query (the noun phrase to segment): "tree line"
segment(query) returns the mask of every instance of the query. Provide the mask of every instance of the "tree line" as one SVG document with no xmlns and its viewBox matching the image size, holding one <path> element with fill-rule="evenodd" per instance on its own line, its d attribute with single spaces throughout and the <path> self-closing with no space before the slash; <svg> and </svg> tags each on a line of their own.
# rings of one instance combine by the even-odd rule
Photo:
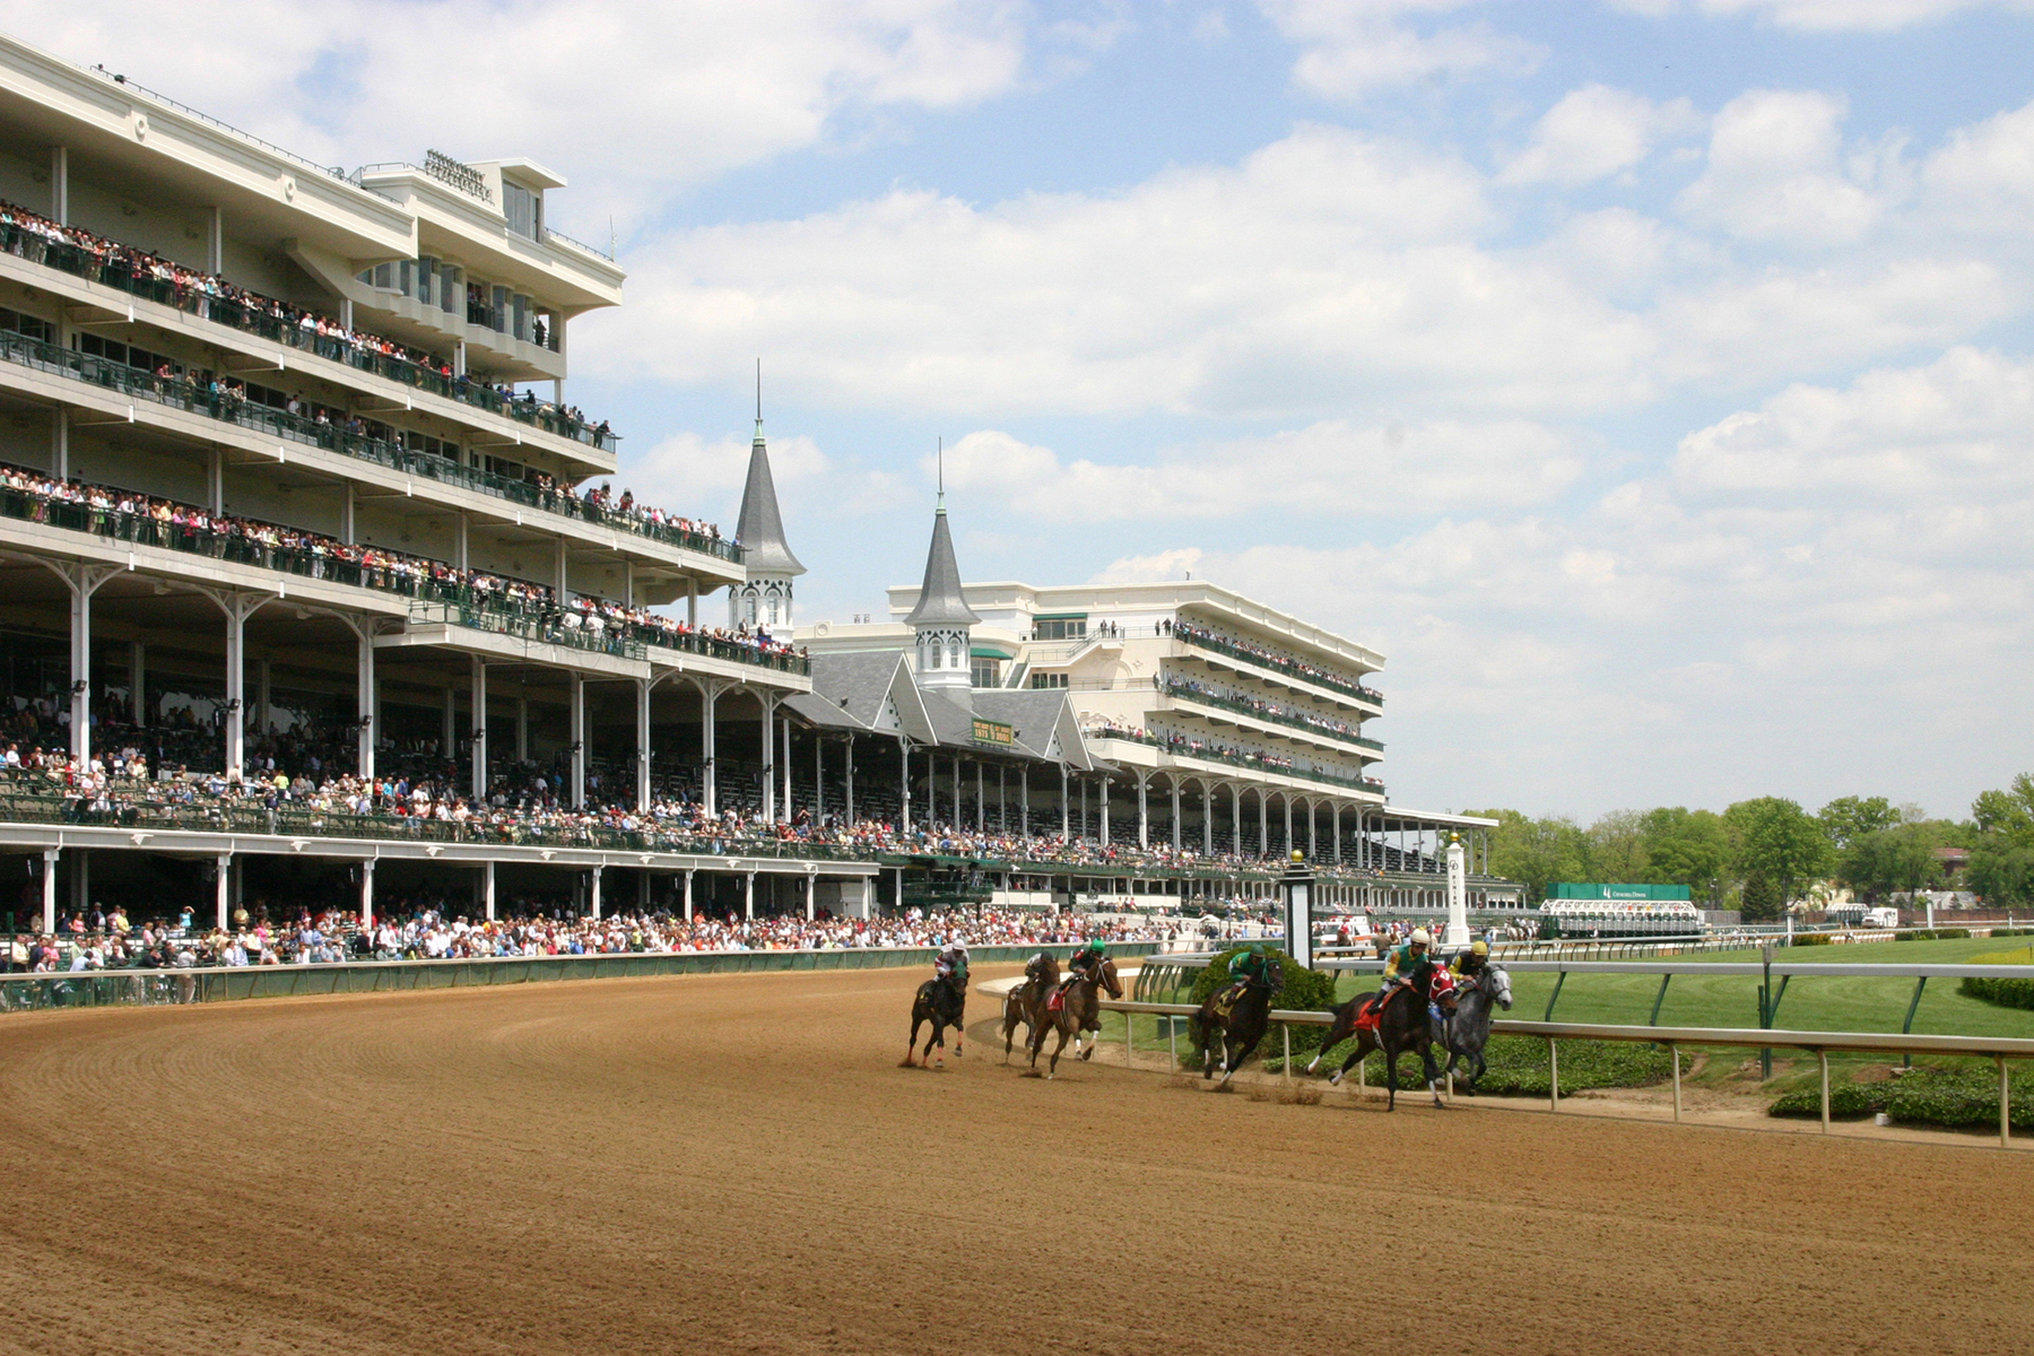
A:
<svg viewBox="0 0 2034 1356">
<path fill-rule="evenodd" d="M 1812 813 L 1788 798 L 1760 797 L 1737 802 L 1721 812 L 1681 807 L 1612 811 L 1586 827 L 1563 817 L 1534 818 L 1509 808 L 1474 812 L 1500 821 L 1491 841 L 1491 870 L 1526 886 L 1528 902 L 1537 903 L 1555 881 L 1685 884 L 1699 906 L 1742 909 L 1746 921 L 1775 921 L 1787 904 L 1826 880 L 1848 888 L 1865 901 L 1880 901 L 1897 892 L 1944 888 L 1948 883 L 1939 849 L 1962 848 L 1970 855 L 1959 887 L 1975 892 L 1991 908 L 2034 903 L 2034 774 L 2022 773 L 2006 788 L 1980 793 L 1967 820 L 1928 818 L 1915 805 L 1897 806 L 1884 796 L 1841 796 Z"/>
</svg>

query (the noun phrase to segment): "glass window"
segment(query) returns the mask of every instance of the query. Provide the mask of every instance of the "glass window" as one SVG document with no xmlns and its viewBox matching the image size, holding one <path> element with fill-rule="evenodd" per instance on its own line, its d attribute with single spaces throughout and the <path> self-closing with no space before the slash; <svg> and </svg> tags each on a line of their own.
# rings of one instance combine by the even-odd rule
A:
<svg viewBox="0 0 2034 1356">
<path fill-rule="evenodd" d="M 1087 626 L 1086 617 L 1041 619 L 1035 625 L 1035 637 L 1040 640 L 1082 639 L 1086 637 Z"/>
<path fill-rule="evenodd" d="M 1000 685 L 1000 662 L 993 658 L 975 658 L 973 662 L 971 672 L 971 685 L 978 688 L 990 688 Z"/>
<path fill-rule="evenodd" d="M 532 240 L 539 239 L 540 215 L 540 194 L 505 179 L 503 185 L 503 205 L 508 227 L 512 232 Z"/>
</svg>

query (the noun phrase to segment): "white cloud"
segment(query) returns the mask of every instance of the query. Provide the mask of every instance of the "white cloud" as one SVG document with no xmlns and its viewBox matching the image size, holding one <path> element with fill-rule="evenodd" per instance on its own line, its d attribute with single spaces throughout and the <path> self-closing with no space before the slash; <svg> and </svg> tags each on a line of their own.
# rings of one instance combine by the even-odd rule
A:
<svg viewBox="0 0 2034 1356">
<path fill-rule="evenodd" d="M 1521 507 L 1544 503 L 1576 483 L 1584 464 L 1565 436 L 1537 424 L 1388 423 L 1359 427 L 1335 420 L 1299 430 L 1209 446 L 1177 449 L 1150 464 L 1103 464 L 1083 458 L 1068 459 L 995 430 L 970 433 L 947 451 L 947 483 L 1032 517 L 1058 521 L 1170 518 L 1225 518 L 1266 511 L 1289 515 L 1387 519 L 1425 516 L 1464 507 Z"/>
<path fill-rule="evenodd" d="M 1884 205 L 1875 191 L 1881 168 L 1870 159 L 1844 161 L 1841 129 L 1848 107 L 1843 98 L 1812 91 L 1764 90 L 1740 95 L 1724 107 L 1714 121 L 1705 173 L 1680 194 L 1681 210 L 1749 239 L 1827 246 L 1849 243 L 1863 236 L 1878 220 Z"/>
<path fill-rule="evenodd" d="M 1628 91 L 1594 84 L 1570 92 L 1537 121 L 1529 145 L 1507 163 L 1499 179 L 1512 184 L 1552 183 L 1573 186 L 1592 182 L 1638 165 L 1662 139 L 1692 128 L 1697 123 L 1692 105 L 1684 98 L 1661 104 Z"/>
<path fill-rule="evenodd" d="M 2034 9 L 2028 0 L 1677 0 L 1611 0 L 1612 5 L 1655 17 L 1686 8 L 1714 17 L 1751 16 L 1783 28 L 1806 32 L 1888 32 L 1946 20 L 1982 8 L 2024 13 Z"/>
<path fill-rule="evenodd" d="M 1525 74 L 1536 67 L 1544 54 L 1538 46 L 1480 23 L 1442 27 L 1423 34 L 1403 19 L 1412 12 L 1456 9 L 1463 0 L 1259 0 L 1262 8 L 1284 37 L 1301 49 L 1293 70 L 1295 83 L 1311 93 L 1335 101 L 1359 101 L 1386 89 L 1434 79 L 1451 79 L 1484 74 Z"/>
<path fill-rule="evenodd" d="M 840 119 L 892 108 L 954 109 L 1018 87 L 1040 42 L 1093 42 L 1093 34 L 1033 33 L 1022 6 L 941 0 L 892 0 L 878 7 L 763 0 L 735 4 L 683 0 L 647 5 L 601 0 L 562 5 L 533 0 L 329 0 L 317 5 L 261 6 L 257 22 L 238 6 L 188 6 L 167 24 L 159 7 L 119 0 L 84 8 L 51 0 L 21 0 L 10 8 L 9 29 L 74 61 L 100 63 L 317 160 L 338 163 L 420 158 L 427 145 L 470 160 L 520 153 L 550 164 L 574 182 L 557 206 L 568 223 L 576 207 L 633 221 L 680 187 L 828 138 Z"/>
<path fill-rule="evenodd" d="M 2034 102 L 1954 132 L 1943 146 L 1927 158 L 1919 175 L 1927 196 L 1930 217 L 1959 229 L 2025 238 L 2029 221 L 2034 219 Z"/>
</svg>

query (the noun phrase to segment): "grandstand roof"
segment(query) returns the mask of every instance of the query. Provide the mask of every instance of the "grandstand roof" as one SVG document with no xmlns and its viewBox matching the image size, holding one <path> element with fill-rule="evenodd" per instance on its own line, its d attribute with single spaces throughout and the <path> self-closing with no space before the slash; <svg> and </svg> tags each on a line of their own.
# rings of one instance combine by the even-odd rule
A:
<svg viewBox="0 0 2034 1356">
<path fill-rule="evenodd" d="M 982 620 L 965 601 L 943 501 L 937 509 L 924 577 L 915 607 L 905 620 L 911 626 L 931 625 L 973 626 Z"/>
</svg>

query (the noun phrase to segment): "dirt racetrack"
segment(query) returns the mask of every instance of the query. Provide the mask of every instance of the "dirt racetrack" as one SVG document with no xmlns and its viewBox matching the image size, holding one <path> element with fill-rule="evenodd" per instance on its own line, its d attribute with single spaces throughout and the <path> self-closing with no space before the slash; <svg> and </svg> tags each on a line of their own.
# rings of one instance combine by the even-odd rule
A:
<svg viewBox="0 0 2034 1356">
<path fill-rule="evenodd" d="M 19 1015 L 0 1023 L 0 1348 L 45 1351 L 869 1351 L 1342 1352 L 1364 1350 L 2023 1350 L 2034 1324 L 2034 1157 L 1951 1144 L 1883 1144 L 1464 1109 L 1312 1107 L 1205 1094 L 1158 1075 L 1077 1064 L 1049 1084 L 1000 1067 L 985 1040 L 941 1073 L 899 1069 L 913 970 L 589 982 L 185 1008 Z M 977 995 L 969 1010 L 983 1036 L 992 1004 Z"/>
</svg>

